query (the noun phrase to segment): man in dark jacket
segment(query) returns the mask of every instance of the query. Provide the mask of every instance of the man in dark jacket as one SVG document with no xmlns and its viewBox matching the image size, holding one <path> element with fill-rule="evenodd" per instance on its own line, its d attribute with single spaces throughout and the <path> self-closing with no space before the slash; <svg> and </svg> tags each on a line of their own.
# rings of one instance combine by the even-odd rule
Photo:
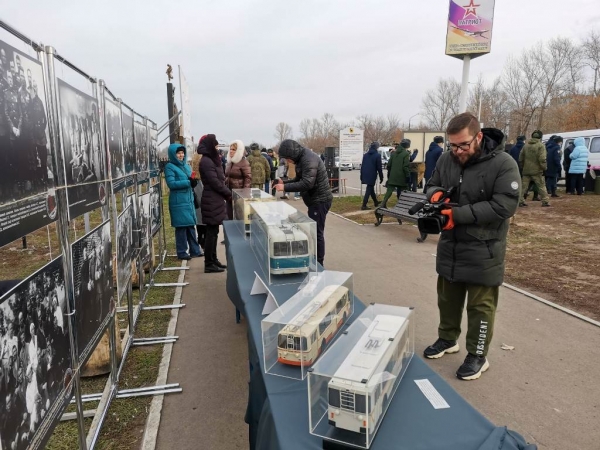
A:
<svg viewBox="0 0 600 450">
<path fill-rule="evenodd" d="M 401 194 L 401 191 L 407 187 L 410 182 L 410 155 L 408 151 L 412 142 L 408 139 L 403 139 L 400 144 L 390 156 L 387 167 L 388 172 L 387 189 L 382 204 L 383 209 L 387 207 L 387 202 L 396 189 L 398 199 Z"/>
<path fill-rule="evenodd" d="M 272 174 L 274 168 L 273 161 L 270 155 L 268 155 L 267 150 L 266 148 L 262 148 L 261 155 L 268 161 L 269 165 L 269 170 L 266 177 L 265 186 L 265 192 L 270 193 L 270 188 L 271 172 Z"/>
<path fill-rule="evenodd" d="M 373 142 L 370 146 L 368 152 L 364 154 L 360 171 L 360 179 L 361 183 L 366 185 L 365 193 L 361 210 L 368 210 L 367 204 L 370 196 L 373 200 L 376 208 L 380 203 L 377 199 L 375 192 L 375 185 L 378 174 L 381 184 L 383 181 L 383 176 L 381 155 L 377 151 L 380 145 L 379 142 Z"/>
<path fill-rule="evenodd" d="M 446 219 L 437 247 L 436 268 L 438 275 L 437 289 L 440 318 L 437 341 L 425 349 L 424 354 L 426 358 L 438 358 L 447 353 L 455 353 L 459 351 L 457 340 L 460 334 L 462 313 L 466 297 L 467 301 L 468 327 L 466 341 L 468 354 L 464 362 L 457 371 L 457 378 L 464 380 L 475 380 L 490 367 L 486 357 L 491 342 L 500 285 L 503 281 L 506 240 L 510 217 L 514 215 L 518 204 L 520 188 L 520 179 L 517 165 L 510 155 L 504 151 L 504 135 L 500 130 L 489 128 L 481 130 L 477 118 L 469 113 L 463 113 L 453 118 L 448 125 L 447 132 L 452 149 L 440 157 L 437 167 L 427 185 L 427 196 L 432 203 L 441 201 L 442 196 L 451 188 L 455 188 L 449 199 L 443 201 L 459 205 L 443 209 L 442 214 Z"/>
<path fill-rule="evenodd" d="M 569 173 L 570 166 L 571 164 L 571 160 L 570 156 L 573 151 L 575 147 L 572 140 L 565 149 L 564 152 L 563 163 L 563 167 L 565 172 L 565 176 L 566 194 L 576 194 L 571 187 L 571 182 L 570 180 L 571 176 Z"/>
<path fill-rule="evenodd" d="M 279 156 L 292 161 L 295 165 L 296 178 L 284 181 L 280 178 L 276 187 L 277 191 L 290 192 L 300 192 L 303 200 L 308 208 L 308 216 L 317 223 L 317 261 L 323 266 L 325 251 L 324 229 L 327 214 L 330 208 L 333 199 L 327 173 L 323 162 L 318 155 L 303 147 L 294 140 L 287 139 L 282 142 L 279 151 Z"/>
<path fill-rule="evenodd" d="M 519 160 L 519 156 L 522 149 L 525 143 L 525 139 L 526 139 L 524 135 L 522 135 L 517 137 L 517 141 L 515 145 L 510 149 L 510 154 L 513 158 L 518 165 Z"/>
<path fill-rule="evenodd" d="M 429 148 L 425 155 L 425 173 L 424 175 L 426 183 L 432 176 L 433 172 L 435 169 L 438 161 L 443 152 L 444 140 L 443 136 L 436 136 L 430 144 Z M 425 191 L 426 193 L 426 186 Z"/>
<path fill-rule="evenodd" d="M 547 192 L 554 198 L 560 197 L 556 194 L 557 186 L 557 182 L 561 175 L 561 160 L 562 152 L 561 148 L 563 140 L 562 136 L 554 136 L 546 142 L 547 160 L 547 168 L 545 174 L 545 180 Z"/>
</svg>

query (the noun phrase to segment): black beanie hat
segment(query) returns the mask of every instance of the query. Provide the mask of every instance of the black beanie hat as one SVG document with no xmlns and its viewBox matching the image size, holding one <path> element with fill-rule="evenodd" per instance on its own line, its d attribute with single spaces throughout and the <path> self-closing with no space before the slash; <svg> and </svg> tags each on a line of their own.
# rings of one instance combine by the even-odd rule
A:
<svg viewBox="0 0 600 450">
<path fill-rule="evenodd" d="M 531 134 L 532 138 L 539 139 L 541 139 L 543 136 L 543 134 L 541 130 L 536 130 Z"/>
<path fill-rule="evenodd" d="M 435 136 L 433 142 L 436 143 L 442 143 L 444 142 L 444 138 L 441 136 Z"/>
<path fill-rule="evenodd" d="M 406 149 L 408 149 L 410 147 L 411 143 L 412 142 L 408 139 L 402 139 L 400 143 L 400 146 Z"/>
<path fill-rule="evenodd" d="M 517 141 L 519 142 L 520 140 L 521 142 L 526 140 L 526 137 L 523 135 L 521 135 L 517 137 Z"/>
<path fill-rule="evenodd" d="M 558 143 L 563 142 L 563 138 L 560 136 L 555 136 L 553 140 L 554 140 L 554 142 Z"/>
</svg>

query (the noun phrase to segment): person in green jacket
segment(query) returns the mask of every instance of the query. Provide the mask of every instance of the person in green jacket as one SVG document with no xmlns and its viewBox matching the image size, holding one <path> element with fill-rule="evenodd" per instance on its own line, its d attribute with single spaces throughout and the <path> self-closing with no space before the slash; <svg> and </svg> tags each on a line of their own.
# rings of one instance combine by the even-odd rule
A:
<svg viewBox="0 0 600 450">
<path fill-rule="evenodd" d="M 546 148 L 541 141 L 543 135 L 541 130 L 536 130 L 532 133 L 532 137 L 523 148 L 519 155 L 519 166 L 522 170 L 522 186 L 529 186 L 531 181 L 537 189 L 541 198 L 542 206 L 546 207 L 550 206 L 549 199 L 545 184 L 544 173 L 547 169 L 547 153 Z M 524 202 L 525 190 L 523 189 L 520 196 L 519 204 L 520 208 L 528 205 Z"/>
<path fill-rule="evenodd" d="M 395 152 L 393 152 L 387 164 L 388 175 L 387 188 L 381 207 L 386 209 L 387 203 L 395 189 L 397 192 L 397 197 L 401 196 L 401 191 L 408 186 L 410 178 L 410 156 L 408 150 L 411 144 L 411 141 L 407 139 L 403 139 Z"/>
<path fill-rule="evenodd" d="M 431 203 L 439 203 L 443 195 L 454 188 L 450 198 L 444 201 L 453 205 L 441 210 L 441 214 L 445 219 L 436 254 L 437 287 L 439 316 L 438 340 L 424 350 L 424 357 L 433 359 L 442 357 L 446 353 L 455 353 L 459 351 L 457 340 L 461 333 L 461 321 L 465 303 L 468 317 L 466 339 L 467 356 L 455 374 L 461 380 L 475 380 L 490 367 L 487 356 L 494 329 L 494 322 L 500 287 L 503 282 L 505 266 L 506 242 L 510 219 L 516 211 L 520 193 L 520 176 L 517 163 L 504 149 L 504 135 L 500 130 L 492 128 L 480 129 L 478 118 L 469 113 L 464 113 L 453 117 L 446 130 L 452 151 L 442 154 L 427 185 L 427 197 Z"/>
</svg>

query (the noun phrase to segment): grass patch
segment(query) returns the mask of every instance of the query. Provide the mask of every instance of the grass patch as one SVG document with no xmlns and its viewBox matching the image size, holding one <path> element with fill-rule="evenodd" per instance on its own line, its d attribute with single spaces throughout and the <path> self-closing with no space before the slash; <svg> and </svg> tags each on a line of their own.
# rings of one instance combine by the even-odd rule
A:
<svg viewBox="0 0 600 450">
<path fill-rule="evenodd" d="M 121 450 L 138 449 L 142 440 L 145 423 L 148 415 L 152 397 L 140 397 L 140 398 L 116 399 L 112 402 L 102 428 L 96 449 L 117 449 Z M 163 345 L 132 347 L 129 352 L 119 382 L 119 389 L 124 389 L 155 385 L 163 350 Z M 137 321 L 135 337 L 165 336 L 171 316 L 171 310 L 143 311 Z M 58 423 L 47 445 L 50 450 L 70 450 L 78 447 L 78 429 L 76 420 Z M 150 306 L 172 304 L 176 288 L 166 287 L 155 287 L 149 289 L 146 295 L 145 303 Z M 43 251 L 47 252 L 47 237 L 46 228 L 28 236 L 28 244 L 37 245 L 31 256 L 36 258 L 37 264 L 45 264 Z M 81 385 L 83 394 L 103 392 L 109 375 L 81 379 Z M 155 278 L 156 282 L 177 282 L 179 275 L 178 271 L 158 272 Z M 128 327 L 128 316 L 126 312 L 117 314 L 117 328 L 124 329 Z M 82 236 L 83 220 L 76 220 L 74 230 L 69 231 L 74 235 Z M 174 249 L 174 234 L 169 228 L 166 233 L 167 237 L 167 248 Z M 163 200 L 165 215 L 164 219 L 168 228 L 170 223 L 167 201 L 167 196 Z M 165 266 L 180 266 L 180 262 L 176 258 L 166 257 Z M 133 289 L 133 305 L 139 304 L 140 289 Z M 101 222 L 101 216 L 90 217 L 91 228 Z M 30 262 L 19 269 L 28 276 L 31 272 L 27 272 L 34 264 Z M 98 402 L 83 403 L 85 410 L 97 408 Z M 0 258 L 5 257 L 3 250 L 11 256 L 18 250 L 3 249 L 0 253 Z M 91 425 L 92 418 L 85 419 L 86 433 Z M 75 404 L 68 406 L 67 411 L 75 411 Z M 157 258 L 159 249 L 155 237 L 155 250 Z M 58 250 L 58 239 L 55 246 Z M 46 245 L 44 249 L 44 238 Z"/>
</svg>

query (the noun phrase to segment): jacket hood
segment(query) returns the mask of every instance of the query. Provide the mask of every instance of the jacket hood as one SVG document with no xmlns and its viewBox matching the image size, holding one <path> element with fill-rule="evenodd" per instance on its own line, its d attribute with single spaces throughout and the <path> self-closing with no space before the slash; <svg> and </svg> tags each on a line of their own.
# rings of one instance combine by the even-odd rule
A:
<svg viewBox="0 0 600 450">
<path fill-rule="evenodd" d="M 535 144 L 541 141 L 539 140 L 541 139 L 534 138 L 530 138 L 527 143 L 530 144 Z"/>
<path fill-rule="evenodd" d="M 186 162 L 187 154 L 186 148 L 183 144 L 175 143 L 170 145 L 168 148 L 168 154 L 169 162 L 179 166 L 183 166 Z M 181 148 L 184 152 L 184 157 L 183 161 L 179 161 L 176 156 L 177 150 Z"/>
<path fill-rule="evenodd" d="M 437 149 L 443 149 L 437 144 L 439 143 L 431 142 L 428 151 L 429 151 Z"/>
<path fill-rule="evenodd" d="M 560 149 L 560 145 L 554 141 L 553 140 L 549 140 L 546 144 L 546 148 L 549 150 L 553 150 Z"/>
<path fill-rule="evenodd" d="M 380 145 L 379 142 L 374 142 L 370 144 L 368 152 L 372 154 L 377 152 L 377 148 L 378 149 Z"/>
<path fill-rule="evenodd" d="M 498 129 L 492 128 L 483 128 L 482 132 L 484 136 L 482 141 L 481 148 L 482 154 L 479 159 L 485 159 L 492 156 L 495 151 L 499 149 L 504 152 L 505 136 L 503 132 Z"/>
<path fill-rule="evenodd" d="M 581 146 L 585 146 L 585 142 L 584 138 L 580 137 L 574 140 L 574 144 L 576 147 Z"/>
<path fill-rule="evenodd" d="M 237 145 L 237 149 L 236 152 L 233 157 L 230 157 L 230 154 L 228 150 L 227 152 L 227 162 L 235 163 L 239 163 L 242 159 L 244 157 L 245 149 L 243 142 L 240 140 L 235 140 L 230 143 L 230 146 L 235 143 Z"/>
<path fill-rule="evenodd" d="M 279 156 L 282 158 L 291 159 L 296 165 L 300 159 L 303 155 L 308 150 L 302 146 L 297 142 L 291 139 L 287 139 L 282 142 L 279 151 Z"/>
<path fill-rule="evenodd" d="M 255 149 L 251 150 L 251 152 L 252 156 L 261 156 L 261 152 L 260 149 Z"/>
</svg>

